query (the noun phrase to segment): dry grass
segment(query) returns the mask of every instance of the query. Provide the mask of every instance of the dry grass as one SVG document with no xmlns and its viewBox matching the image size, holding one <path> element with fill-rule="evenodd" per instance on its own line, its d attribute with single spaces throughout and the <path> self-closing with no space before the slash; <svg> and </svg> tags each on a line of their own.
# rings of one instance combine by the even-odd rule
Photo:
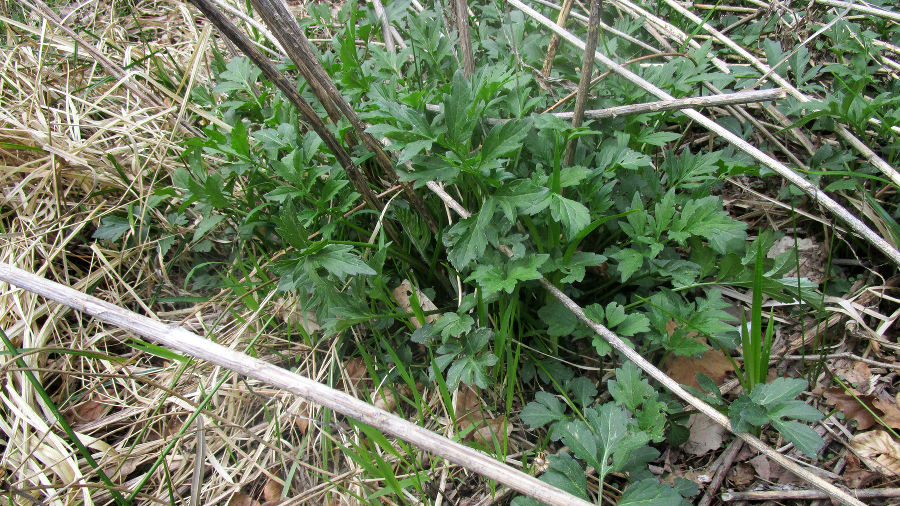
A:
<svg viewBox="0 0 900 506">
<path fill-rule="evenodd" d="M 131 240 L 140 228 L 127 232 L 122 249 L 106 249 L 90 237 L 102 218 L 112 212 L 139 212 L 163 178 L 179 165 L 180 141 L 189 134 L 186 121 L 215 121 L 182 104 L 190 83 L 207 75 L 210 32 L 195 24 L 192 11 L 181 2 L 98 2 L 52 6 L 85 41 L 126 70 L 125 79 L 116 79 L 58 26 L 16 3 L 6 3 L 1 20 L 6 29 L 0 56 L 0 205 L 3 225 L 0 259 L 152 316 L 201 331 L 228 345 L 243 349 L 256 340 L 255 352 L 274 361 L 293 356 L 301 372 L 317 378 L 329 375 L 335 358 L 331 348 L 312 355 L 307 348 L 271 337 L 274 292 L 260 295 L 261 307 L 255 312 L 230 307 L 227 295 L 197 307 L 150 302 L 159 298 L 185 295 L 183 279 L 168 279 L 171 267 L 160 255 L 155 241 Z M 264 486 L 270 495 L 289 472 L 306 499 L 317 503 L 336 485 L 321 481 L 331 475 L 336 484 L 357 474 L 351 470 L 342 477 L 316 467 L 323 443 L 313 424 L 293 413 L 310 412 L 296 400 L 208 366 L 166 358 L 131 348 L 131 336 L 4 285 L 0 294 L 0 325 L 15 345 L 30 352 L 22 357 L 104 470 L 123 490 L 132 490 L 167 445 L 174 443 L 161 468 L 152 473 L 137 499 L 141 503 L 225 503 L 241 490 L 257 498 Z M 7 353 L 2 358 L 7 388 L 2 392 L 2 480 L 21 502 L 30 497 L 43 504 L 108 503 L 112 497 L 70 441 L 56 435 L 55 418 Z M 202 430 L 207 467 L 199 487 L 191 487 L 191 476 L 198 451 L 198 432 Z M 202 423 L 184 424 L 207 398 Z M 152 216 L 155 222 L 165 223 L 164 216 Z M 184 232 L 172 226 L 172 235 Z"/>
</svg>

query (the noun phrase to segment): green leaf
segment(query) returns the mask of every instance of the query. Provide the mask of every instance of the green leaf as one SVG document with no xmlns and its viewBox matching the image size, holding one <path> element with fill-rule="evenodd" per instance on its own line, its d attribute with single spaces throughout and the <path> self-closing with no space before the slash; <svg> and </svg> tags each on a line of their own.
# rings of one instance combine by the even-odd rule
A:
<svg viewBox="0 0 900 506">
<path fill-rule="evenodd" d="M 132 228 L 127 218 L 113 215 L 103 217 L 100 226 L 92 233 L 92 238 L 104 240 L 116 241 Z"/>
<path fill-rule="evenodd" d="M 608 256 L 618 261 L 618 270 L 620 275 L 621 283 L 627 281 L 643 264 L 644 257 L 641 253 L 630 248 L 627 248 L 616 251 Z"/>
<path fill-rule="evenodd" d="M 444 339 L 451 337 L 459 336 L 471 330 L 474 325 L 474 319 L 467 314 L 448 313 L 443 314 L 434 324 L 435 332 L 439 332 Z"/>
<path fill-rule="evenodd" d="M 583 376 L 579 376 L 568 382 L 566 386 L 571 393 L 577 403 L 583 407 L 587 406 L 593 402 L 598 392 L 597 388 L 593 381 Z"/>
<path fill-rule="evenodd" d="M 520 414 L 521 419 L 525 423 L 532 429 L 538 428 L 553 422 L 561 421 L 566 419 L 564 404 L 555 396 L 547 392 L 541 391 L 535 392 L 535 401 L 528 403 L 522 410 Z"/>
<path fill-rule="evenodd" d="M 602 265 L 607 259 L 604 255 L 588 252 L 576 252 L 567 260 L 562 260 L 557 263 L 557 268 L 566 275 L 560 282 L 564 283 L 582 282 L 586 272 L 586 267 Z"/>
<path fill-rule="evenodd" d="M 626 489 L 619 501 L 617 506 L 680 506 L 682 503 L 682 496 L 673 488 L 667 485 L 660 484 L 656 478 L 648 478 L 634 483 Z"/>
<path fill-rule="evenodd" d="M 248 133 L 247 129 L 242 120 L 238 120 L 231 132 L 231 146 L 238 155 L 249 159 L 250 154 Z"/>
<path fill-rule="evenodd" d="M 654 146 L 662 146 L 681 137 L 682 134 L 671 132 L 653 132 L 645 135 L 641 135 L 634 139 L 635 142 L 648 144 Z"/>
<path fill-rule="evenodd" d="M 540 478 L 544 482 L 556 487 L 584 500 L 588 500 L 587 489 L 587 483 L 584 469 L 567 453 L 559 453 L 548 457 L 549 466 L 547 470 Z"/>
<path fill-rule="evenodd" d="M 494 197 L 498 205 L 509 221 L 513 222 L 519 212 L 529 215 L 533 215 L 545 209 L 549 204 L 549 189 L 537 185 L 529 179 L 520 179 L 505 183 Z"/>
<path fill-rule="evenodd" d="M 746 236 L 746 224 L 732 218 L 722 210 L 722 204 L 719 197 L 712 196 L 704 198 L 689 200 L 685 205 L 680 215 L 674 222 L 668 233 L 669 237 L 684 246 L 688 238 L 692 236 L 699 236 L 708 240 L 711 247 L 720 254 L 727 253 L 727 244 L 733 240 L 744 240 Z"/>
<path fill-rule="evenodd" d="M 786 440 L 794 444 L 794 446 L 810 458 L 815 459 L 819 450 L 823 447 L 825 443 L 821 436 L 809 426 L 799 422 L 792 421 L 774 420 L 773 425 L 781 434 Z"/>
<path fill-rule="evenodd" d="M 588 408 L 584 410 L 585 415 L 599 439 L 600 444 L 599 459 L 599 465 L 594 465 L 602 483 L 608 473 L 618 471 L 620 466 L 624 464 L 634 447 L 642 445 L 634 445 L 634 440 L 629 438 L 628 429 L 628 416 L 621 408 L 610 402 L 603 405 L 597 410 Z"/>
<path fill-rule="evenodd" d="M 482 142 L 482 149 L 480 154 L 482 163 L 501 157 L 520 148 L 524 139 L 530 128 L 530 121 L 512 120 L 502 124 L 494 126 Z"/>
<path fill-rule="evenodd" d="M 538 316 L 548 327 L 547 334 L 552 337 L 559 337 L 571 335 L 575 330 L 577 325 L 577 319 L 568 309 L 554 298 L 538 311 Z"/>
<path fill-rule="evenodd" d="M 562 224 L 567 233 L 567 238 L 570 240 L 576 236 L 578 232 L 590 223 L 590 213 L 586 206 L 576 201 L 564 197 L 555 193 L 551 193 L 549 206 L 553 219 Z"/>
<path fill-rule="evenodd" d="M 770 422 L 770 420 L 764 408 L 752 401 L 748 395 L 744 394 L 730 404 L 729 408 L 728 415 L 735 433 L 749 432 L 755 427 L 760 427 Z"/>
<path fill-rule="evenodd" d="M 492 225 L 496 202 L 492 199 L 487 199 L 481 210 L 477 215 L 460 221 L 450 229 L 444 237 L 445 246 L 451 247 L 448 257 L 455 268 L 460 270 L 466 267 L 473 261 L 482 256 L 490 240 L 496 241 L 496 229 Z"/>
<path fill-rule="evenodd" d="M 655 391 L 651 385 L 642 377 L 641 370 L 633 363 L 629 361 L 624 363 L 622 367 L 615 370 L 616 380 L 610 380 L 607 385 L 610 393 L 617 402 L 633 412 L 643 403 L 646 398 L 656 398 Z"/>
<path fill-rule="evenodd" d="M 352 246 L 340 244 L 328 244 L 319 251 L 309 256 L 307 260 L 324 269 L 339 279 L 344 280 L 347 276 L 360 275 L 373 275 L 377 273 L 370 267 L 356 254 L 352 250 Z"/>
<path fill-rule="evenodd" d="M 601 461 L 598 461 L 597 452 L 597 437 L 591 430 L 586 423 L 580 420 L 574 420 L 568 423 L 560 425 L 559 430 L 562 440 L 577 457 L 596 469 L 601 469 Z"/>
<path fill-rule="evenodd" d="M 780 403 L 768 409 L 768 414 L 771 419 L 778 419 L 784 417 L 792 418 L 797 420 L 810 421 L 816 421 L 821 420 L 824 416 L 818 409 L 800 400 L 792 400 L 786 402 Z"/>
<path fill-rule="evenodd" d="M 195 243 L 204 237 L 208 232 L 225 219 L 225 215 L 212 215 L 202 219 L 194 233 L 192 240 Z"/>
<path fill-rule="evenodd" d="M 808 384 L 806 380 L 798 378 L 785 378 L 776 378 L 773 382 L 766 384 L 757 384 L 750 394 L 750 398 L 756 403 L 762 406 L 768 406 L 791 400 L 801 393 L 806 389 Z"/>
</svg>

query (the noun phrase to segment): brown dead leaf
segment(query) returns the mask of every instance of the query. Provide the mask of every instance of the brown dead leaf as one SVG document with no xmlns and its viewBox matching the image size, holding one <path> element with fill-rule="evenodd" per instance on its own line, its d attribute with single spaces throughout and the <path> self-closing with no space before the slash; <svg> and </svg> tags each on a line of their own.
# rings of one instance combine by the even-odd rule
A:
<svg viewBox="0 0 900 506">
<path fill-rule="evenodd" d="M 413 288 L 409 280 L 404 279 L 404 281 L 392 291 L 394 297 L 403 311 L 409 313 L 413 313 L 411 297 L 413 293 Z M 415 287 L 415 293 L 421 308 L 425 312 L 436 311 L 437 307 L 433 303 L 422 291 Z M 436 314 L 426 315 L 426 322 L 431 323 L 438 319 L 440 315 Z M 412 325 L 416 328 L 420 328 L 422 325 L 415 316 L 411 320 Z"/>
<path fill-rule="evenodd" d="M 266 505 L 273 505 L 282 503 L 281 498 L 283 488 L 283 484 L 279 481 L 269 476 L 263 488 L 263 498 Z"/>
<path fill-rule="evenodd" d="M 458 425 L 461 432 L 469 431 L 473 427 L 466 435 L 464 439 L 468 441 L 475 441 L 483 445 L 492 446 L 495 438 L 499 440 L 512 433 L 512 428 L 505 417 L 491 415 L 483 406 L 481 395 L 471 387 L 461 387 L 458 395 L 456 412 Z"/>
<path fill-rule="evenodd" d="M 756 476 L 754 469 L 748 463 L 739 463 L 731 468 L 727 476 L 729 483 L 736 488 L 741 488 L 753 482 Z"/>
<path fill-rule="evenodd" d="M 833 388 L 825 390 L 823 394 L 827 403 L 839 409 L 848 420 L 856 420 L 860 430 L 867 430 L 876 424 L 876 419 L 872 416 L 872 412 L 882 419 L 886 425 L 892 428 L 900 428 L 900 411 L 894 401 L 885 400 L 873 395 L 864 395 L 852 389 L 847 393 L 841 388 Z"/>
<path fill-rule="evenodd" d="M 860 361 L 854 361 L 842 359 L 834 363 L 833 369 L 835 374 L 842 377 L 847 381 L 855 385 L 859 390 L 868 391 L 869 383 L 872 376 L 869 366 L 865 363 Z"/>
<path fill-rule="evenodd" d="M 767 254 L 767 258 L 773 258 L 789 250 L 796 250 L 800 277 L 807 278 L 817 284 L 822 282 L 825 272 L 825 259 L 828 257 L 822 253 L 822 247 L 811 238 L 796 238 L 789 236 L 780 238 Z M 797 277 L 797 269 L 794 268 L 785 277 Z"/>
<path fill-rule="evenodd" d="M 728 373 L 734 371 L 732 364 L 720 350 L 709 350 L 699 357 L 677 356 L 670 359 L 666 368 L 666 373 L 681 384 L 700 389 L 696 376 L 697 372 L 703 373 L 714 381 L 717 385 L 721 385 L 724 379 Z"/>
<path fill-rule="evenodd" d="M 885 431 L 875 430 L 867 432 L 856 434 L 850 442 L 850 447 L 870 469 L 888 476 L 900 476 L 900 445 Z"/>
<path fill-rule="evenodd" d="M 867 488 L 880 478 L 881 475 L 872 471 L 865 466 L 855 454 L 849 452 L 846 459 L 846 467 L 841 477 L 843 482 L 847 487 L 855 489 L 863 488 Z"/>
<path fill-rule="evenodd" d="M 345 370 L 351 384 L 355 389 L 359 390 L 363 382 L 368 379 L 368 372 L 364 360 L 358 357 L 352 359 L 345 364 Z"/>
<path fill-rule="evenodd" d="M 682 449 L 687 453 L 697 456 L 704 455 L 710 451 L 719 449 L 724 441 L 725 429 L 721 425 L 716 423 L 707 416 L 700 414 L 692 414 L 689 419 L 687 426 L 689 430 L 689 436 L 686 442 L 682 445 Z"/>
<path fill-rule="evenodd" d="M 314 312 L 302 310 L 298 297 L 294 295 L 290 295 L 282 298 L 276 302 L 274 311 L 282 320 L 291 325 L 299 325 L 309 334 L 315 333 L 321 329 Z"/>
<path fill-rule="evenodd" d="M 228 506 L 261 506 L 259 502 L 255 500 L 248 495 L 241 492 L 236 492 L 231 498 L 228 503 Z"/>
<path fill-rule="evenodd" d="M 95 421 L 101 417 L 106 410 L 107 406 L 94 400 L 89 400 L 75 407 L 72 413 L 75 423 L 82 424 Z"/>
<path fill-rule="evenodd" d="M 760 454 L 746 462 L 755 470 L 758 477 L 764 481 L 771 482 L 772 480 L 773 471 L 772 466 L 778 464 L 771 463 L 765 455 Z"/>
</svg>

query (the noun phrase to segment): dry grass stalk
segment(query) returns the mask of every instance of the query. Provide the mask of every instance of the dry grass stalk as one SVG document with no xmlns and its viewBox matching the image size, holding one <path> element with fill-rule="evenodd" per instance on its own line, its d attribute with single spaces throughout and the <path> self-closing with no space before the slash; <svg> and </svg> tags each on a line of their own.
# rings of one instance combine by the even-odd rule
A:
<svg viewBox="0 0 900 506">
<path fill-rule="evenodd" d="M 580 127 L 584 118 L 584 113 L 590 86 L 592 82 L 594 63 L 593 54 L 596 48 L 599 31 L 598 22 L 600 14 L 599 0 L 591 0 L 585 53 L 582 60 L 581 74 L 576 96 L 576 100 L 572 117 L 572 127 L 576 129 Z M 577 142 L 577 138 L 569 141 L 564 155 L 563 166 L 567 167 L 571 165 L 574 159 Z"/>
</svg>

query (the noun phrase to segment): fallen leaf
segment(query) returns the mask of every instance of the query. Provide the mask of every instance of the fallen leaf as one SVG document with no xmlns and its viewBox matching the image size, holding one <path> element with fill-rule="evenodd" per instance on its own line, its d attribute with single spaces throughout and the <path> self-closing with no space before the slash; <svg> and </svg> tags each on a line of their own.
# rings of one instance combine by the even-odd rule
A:
<svg viewBox="0 0 900 506">
<path fill-rule="evenodd" d="M 860 361 L 841 360 L 836 362 L 833 368 L 835 374 L 842 377 L 847 381 L 855 385 L 858 390 L 869 391 L 869 382 L 872 376 L 869 366 L 865 363 Z"/>
<path fill-rule="evenodd" d="M 793 250 L 797 250 L 797 265 L 799 265 L 799 276 L 808 279 L 817 284 L 821 283 L 825 273 L 825 260 L 827 256 L 823 254 L 821 246 L 811 238 L 795 238 L 790 236 L 786 236 L 777 241 L 767 254 L 767 258 L 773 258 L 787 251 Z M 796 267 L 784 277 L 796 277 L 798 272 Z"/>
<path fill-rule="evenodd" d="M 282 482 L 271 477 L 269 477 L 266 482 L 263 488 L 263 498 L 265 501 L 266 505 L 273 505 L 282 503 L 281 498 L 283 487 Z"/>
<path fill-rule="evenodd" d="M 831 388 L 823 392 L 826 403 L 836 407 L 844 414 L 846 419 L 856 421 L 860 430 L 865 430 L 875 425 L 877 421 L 872 414 L 873 413 L 883 420 L 886 425 L 892 428 L 900 428 L 900 411 L 895 402 L 882 399 L 874 395 L 864 395 L 852 389 L 847 393 L 841 388 Z"/>
<path fill-rule="evenodd" d="M 413 288 L 409 280 L 404 279 L 404 281 L 392 291 L 392 292 L 400 307 L 404 312 L 413 313 L 411 297 L 413 293 Z M 427 313 L 438 309 L 428 297 L 416 287 L 415 293 L 422 310 Z M 426 322 L 431 323 L 438 319 L 440 315 L 436 313 L 425 316 Z M 410 321 L 415 328 L 419 328 L 422 326 L 417 317 L 413 317 Z"/>
<path fill-rule="evenodd" d="M 236 492 L 231 498 L 228 503 L 228 506 L 261 506 L 259 502 L 253 499 L 248 495 L 241 492 Z"/>
<path fill-rule="evenodd" d="M 316 319 L 315 313 L 310 311 L 303 311 L 296 296 L 292 295 L 279 299 L 275 304 L 275 312 L 282 320 L 291 325 L 300 326 L 309 334 L 319 331 L 321 327 Z"/>
<path fill-rule="evenodd" d="M 682 449 L 687 453 L 697 456 L 703 455 L 713 450 L 719 449 L 724 441 L 725 429 L 705 415 L 699 414 L 692 414 L 688 421 L 689 436 L 686 442 L 682 445 Z"/>
<path fill-rule="evenodd" d="M 72 412 L 74 420 L 69 420 L 81 424 L 92 422 L 100 418 L 106 410 L 107 406 L 94 400 L 89 400 L 76 406 Z"/>
<path fill-rule="evenodd" d="M 699 372 L 704 374 L 720 386 L 727 374 L 734 371 L 733 365 L 720 350 L 707 350 L 701 357 L 677 356 L 670 359 L 666 368 L 666 373 L 679 383 L 685 385 L 700 389 L 695 375 Z"/>
<path fill-rule="evenodd" d="M 463 439 L 470 441 L 475 441 L 486 446 L 493 446 L 494 438 L 500 440 L 512 433 L 512 427 L 503 416 L 492 416 L 483 406 L 481 395 L 471 387 L 461 387 L 457 399 L 456 416 L 460 432 L 465 432 L 474 427 Z"/>
<path fill-rule="evenodd" d="M 754 469 L 748 463 L 739 463 L 731 468 L 727 476 L 729 482 L 733 487 L 741 488 L 753 482 L 756 476 Z"/>
<path fill-rule="evenodd" d="M 888 476 L 900 476 L 900 447 L 887 431 L 875 430 L 867 432 L 856 434 L 850 442 L 850 447 L 870 469 Z"/>
<path fill-rule="evenodd" d="M 359 390 L 364 380 L 368 380 L 368 374 L 364 359 L 357 357 L 347 362 L 344 367 L 347 377 L 354 389 Z"/>
<path fill-rule="evenodd" d="M 872 471 L 863 465 L 859 458 L 851 452 L 846 456 L 846 467 L 841 477 L 845 485 L 851 488 L 857 489 L 862 488 L 867 488 L 880 478 L 881 475 Z"/>
<path fill-rule="evenodd" d="M 764 481 L 771 482 L 772 474 L 773 469 L 771 463 L 765 455 L 761 454 L 746 462 L 755 470 L 758 477 Z"/>
</svg>

